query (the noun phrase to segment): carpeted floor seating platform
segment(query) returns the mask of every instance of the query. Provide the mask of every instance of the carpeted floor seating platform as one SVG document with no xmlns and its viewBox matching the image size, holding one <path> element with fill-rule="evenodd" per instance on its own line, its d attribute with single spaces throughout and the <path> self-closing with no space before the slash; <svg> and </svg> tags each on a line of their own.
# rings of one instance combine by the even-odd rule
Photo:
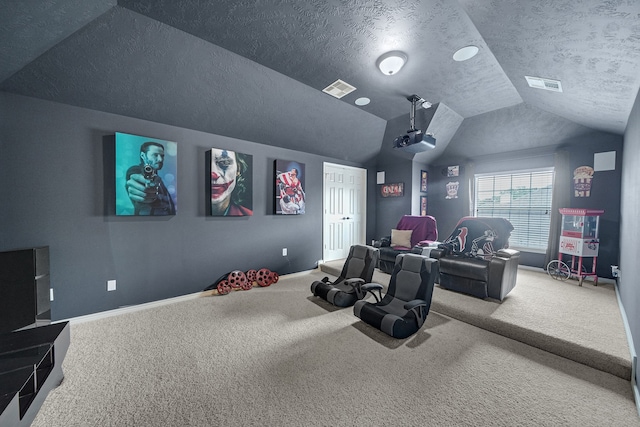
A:
<svg viewBox="0 0 640 427">
<path fill-rule="evenodd" d="M 622 318 L 618 304 L 614 284 L 599 282 L 598 287 L 586 280 L 581 288 L 576 280 L 558 281 L 549 277 L 544 271 L 520 266 L 518 270 L 517 285 L 504 301 L 485 300 L 440 288 L 437 284 L 434 290 L 431 310 L 444 315 L 501 335 L 617 376 L 627 380 L 631 379 L 631 358 Z M 320 264 L 320 270 L 331 275 L 339 274 L 343 259 Z M 376 269 L 373 280 L 386 286 L 390 276 Z"/>
<path fill-rule="evenodd" d="M 276 285 L 214 296 L 212 291 L 84 318 L 71 319 L 71 344 L 64 361 L 65 380 L 49 394 L 31 427 L 143 426 L 199 426 L 365 427 L 391 425 L 415 426 L 640 427 L 640 421 L 630 381 L 483 329 L 431 310 L 424 325 L 417 333 L 406 339 L 393 338 L 359 320 L 350 308 L 341 309 L 311 295 L 309 284 L 327 274 L 317 269 L 282 276 Z M 604 289 L 567 283 L 577 293 L 600 292 Z M 601 324 L 613 309 L 602 303 L 603 313 L 594 313 Z M 499 308 L 518 300 L 510 295 Z"/>
</svg>

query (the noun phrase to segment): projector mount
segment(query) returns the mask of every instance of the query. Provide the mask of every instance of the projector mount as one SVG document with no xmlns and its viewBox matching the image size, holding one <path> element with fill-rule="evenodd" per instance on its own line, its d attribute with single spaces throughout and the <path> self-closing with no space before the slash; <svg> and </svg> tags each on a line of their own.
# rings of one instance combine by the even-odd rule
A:
<svg viewBox="0 0 640 427">
<path fill-rule="evenodd" d="M 421 97 L 415 94 L 406 97 L 411 102 L 410 119 L 410 129 L 406 132 L 414 132 L 419 129 L 415 129 L 415 114 L 418 103 L 421 106 L 426 109 L 431 107 L 432 105 L 431 103 L 425 100 Z"/>
<path fill-rule="evenodd" d="M 432 134 L 423 132 L 415 127 L 415 117 L 416 107 L 418 103 L 424 108 L 430 108 L 431 104 L 415 94 L 407 97 L 407 99 L 411 102 L 410 119 L 410 128 L 406 134 L 398 136 L 393 142 L 393 148 L 414 154 L 420 152 L 435 148 L 436 141 Z"/>
</svg>

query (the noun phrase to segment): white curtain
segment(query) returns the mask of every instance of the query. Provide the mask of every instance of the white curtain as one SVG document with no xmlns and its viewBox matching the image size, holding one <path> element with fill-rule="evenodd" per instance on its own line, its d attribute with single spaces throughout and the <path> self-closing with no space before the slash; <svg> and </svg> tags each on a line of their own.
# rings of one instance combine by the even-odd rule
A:
<svg viewBox="0 0 640 427">
<path fill-rule="evenodd" d="M 562 216 L 559 212 L 560 208 L 569 207 L 571 191 L 571 172 L 569 169 L 569 153 L 565 150 L 557 150 L 554 155 L 554 177 L 550 224 L 549 237 L 545 259 L 545 270 L 547 264 L 552 260 L 557 259 L 558 255 Z"/>
<path fill-rule="evenodd" d="M 464 169 L 464 177 L 467 184 L 467 188 L 468 190 L 464 198 L 464 216 L 475 216 L 474 208 L 475 204 L 475 168 L 474 164 L 470 162 L 471 163 L 467 163 Z"/>
</svg>

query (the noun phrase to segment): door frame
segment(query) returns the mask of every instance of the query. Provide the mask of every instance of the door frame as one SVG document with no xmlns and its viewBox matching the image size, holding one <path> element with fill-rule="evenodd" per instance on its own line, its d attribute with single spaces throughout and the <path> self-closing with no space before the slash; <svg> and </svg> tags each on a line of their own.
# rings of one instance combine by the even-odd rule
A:
<svg viewBox="0 0 640 427">
<path fill-rule="evenodd" d="M 367 205 L 367 169 L 358 167 L 350 166 L 329 162 L 323 162 L 323 189 L 322 212 L 322 261 L 325 261 L 325 249 L 327 242 L 327 231 L 325 225 L 327 208 L 325 205 L 327 198 L 326 177 L 327 167 L 340 168 L 356 171 L 361 176 L 363 185 L 361 193 L 361 206 L 363 207 L 360 220 L 361 226 L 360 235 L 362 241 L 361 244 L 365 244 L 366 240 L 366 236 L 367 224 L 366 225 L 367 215 L 366 211 Z"/>
</svg>

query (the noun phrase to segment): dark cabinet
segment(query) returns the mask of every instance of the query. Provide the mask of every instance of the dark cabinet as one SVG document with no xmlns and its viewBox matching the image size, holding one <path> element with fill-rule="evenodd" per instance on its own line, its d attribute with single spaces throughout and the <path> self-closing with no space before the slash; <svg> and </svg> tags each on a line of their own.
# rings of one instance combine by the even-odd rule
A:
<svg viewBox="0 0 640 427">
<path fill-rule="evenodd" d="M 30 426 L 42 404 L 50 391 L 61 383 L 64 377 L 62 369 L 62 364 L 70 343 L 70 326 L 68 321 L 6 333 L 0 335 L 0 427 L 25 427 Z"/>
<path fill-rule="evenodd" d="M 49 257 L 49 250 L 48 246 L 0 252 L 0 333 L 8 332 L 27 327 L 46 325 L 51 322 L 50 295 Z"/>
</svg>

